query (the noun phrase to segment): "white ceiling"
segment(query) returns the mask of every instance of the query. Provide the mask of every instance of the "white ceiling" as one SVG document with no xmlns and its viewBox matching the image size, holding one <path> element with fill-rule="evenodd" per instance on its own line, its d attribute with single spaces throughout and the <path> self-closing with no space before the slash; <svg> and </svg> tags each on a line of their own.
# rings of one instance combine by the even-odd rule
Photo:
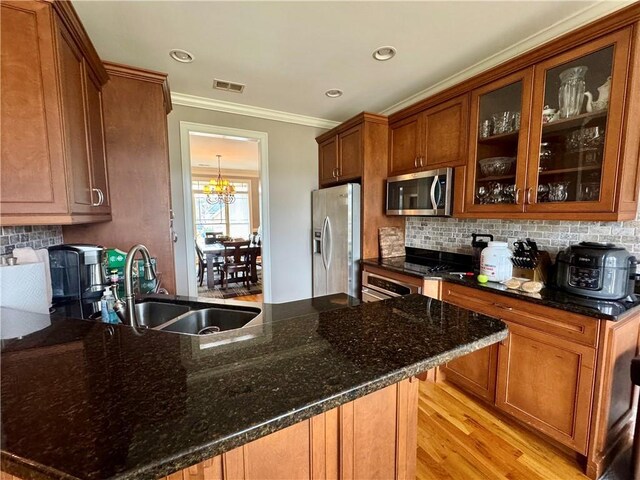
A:
<svg viewBox="0 0 640 480">
<path fill-rule="evenodd" d="M 519 1 L 377 2 L 226 2 L 74 0 L 74 4 L 101 57 L 107 60 L 168 72 L 171 91 L 332 120 L 341 121 L 363 110 L 378 112 L 471 66 L 597 3 L 593 1 Z M 243 94 L 212 90 L 212 78 L 247 84 Z M 374 49 L 384 45 L 394 45 L 399 52 L 388 62 L 376 62 L 371 55 Z M 169 58 L 168 51 L 173 48 L 185 49 L 196 56 L 192 64 L 180 64 Z M 342 98 L 329 99 L 323 93 L 332 87 L 344 90 Z"/>
<path fill-rule="evenodd" d="M 192 167 L 208 167 L 217 169 L 218 163 L 216 155 L 221 155 L 221 170 L 239 170 L 255 172 L 259 169 L 259 155 L 258 142 L 251 140 L 241 140 L 226 138 L 222 138 L 204 134 L 190 134 L 189 136 L 191 159 L 190 157 Z"/>
</svg>

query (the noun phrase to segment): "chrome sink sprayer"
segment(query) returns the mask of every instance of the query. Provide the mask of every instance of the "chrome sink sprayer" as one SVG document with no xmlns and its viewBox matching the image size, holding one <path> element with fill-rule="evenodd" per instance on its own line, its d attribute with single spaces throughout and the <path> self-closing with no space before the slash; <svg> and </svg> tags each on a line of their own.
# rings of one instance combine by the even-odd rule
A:
<svg viewBox="0 0 640 480">
<path fill-rule="evenodd" d="M 155 280 L 156 275 L 152 265 L 150 255 L 148 250 L 143 244 L 139 244 L 132 247 L 127 254 L 125 264 L 124 277 L 125 288 L 124 305 L 120 302 L 116 309 L 123 322 L 134 327 L 139 327 L 136 315 L 135 306 L 135 299 L 133 289 L 133 266 L 136 254 L 140 252 L 144 260 L 144 280 Z M 126 313 L 123 320 L 121 313 L 124 308 L 126 304 Z"/>
</svg>

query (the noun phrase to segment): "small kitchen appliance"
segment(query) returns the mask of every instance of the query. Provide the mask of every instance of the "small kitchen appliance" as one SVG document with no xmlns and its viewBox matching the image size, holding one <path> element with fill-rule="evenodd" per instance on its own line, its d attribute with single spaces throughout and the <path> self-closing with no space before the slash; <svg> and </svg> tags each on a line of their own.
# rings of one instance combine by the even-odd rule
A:
<svg viewBox="0 0 640 480">
<path fill-rule="evenodd" d="M 556 267 L 557 271 L 556 281 L 558 288 L 573 294 L 591 298 L 607 300 L 618 300 L 633 294 L 634 290 L 637 265 L 637 259 L 624 248 L 611 243 L 581 242 L 580 244 L 570 246 L 558 254 Z"/>
<path fill-rule="evenodd" d="M 386 209 L 386 215 L 423 216 L 450 216 L 452 212 L 453 168 L 443 168 L 441 169 L 409 174 L 387 178 Z"/>
<path fill-rule="evenodd" d="M 106 284 L 103 266 L 103 258 L 104 248 L 98 245 L 80 244 L 73 245 L 64 244 L 49 247 L 50 269 L 54 303 L 71 300 L 84 300 L 95 299 L 98 303 Z"/>
</svg>

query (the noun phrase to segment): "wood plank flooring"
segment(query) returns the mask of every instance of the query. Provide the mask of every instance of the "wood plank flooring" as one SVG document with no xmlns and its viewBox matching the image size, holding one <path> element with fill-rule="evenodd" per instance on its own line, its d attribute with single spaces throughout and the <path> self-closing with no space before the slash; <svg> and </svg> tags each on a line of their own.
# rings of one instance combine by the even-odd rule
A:
<svg viewBox="0 0 640 480">
<path fill-rule="evenodd" d="M 576 460 L 515 423 L 490 411 L 488 407 L 447 383 L 420 382 L 419 413 L 418 425 L 417 478 L 421 480 L 464 480 L 468 479 L 511 480 L 586 480 Z"/>
<path fill-rule="evenodd" d="M 263 301 L 263 294 L 257 294 L 253 295 L 249 295 L 237 297 L 233 297 L 232 300 L 234 300 L 252 302 L 262 303 Z"/>
</svg>

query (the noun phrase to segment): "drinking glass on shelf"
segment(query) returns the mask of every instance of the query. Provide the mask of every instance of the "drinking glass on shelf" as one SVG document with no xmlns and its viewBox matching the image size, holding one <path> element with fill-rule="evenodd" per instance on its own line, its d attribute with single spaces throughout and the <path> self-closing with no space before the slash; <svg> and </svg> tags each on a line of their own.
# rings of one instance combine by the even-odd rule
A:
<svg viewBox="0 0 640 480">
<path fill-rule="evenodd" d="M 558 182 L 553 182 L 548 185 L 549 189 L 548 196 L 548 200 L 551 202 L 563 202 L 567 200 L 568 196 L 568 188 L 571 181 L 562 181 Z"/>
<path fill-rule="evenodd" d="M 521 116 L 520 112 L 514 112 L 516 113 L 512 113 L 513 117 L 512 124 L 512 131 L 516 132 L 519 131 L 520 127 L 520 120 Z"/>
<path fill-rule="evenodd" d="M 506 111 L 492 114 L 493 132 L 494 135 L 509 133 L 512 131 L 513 112 Z"/>
<path fill-rule="evenodd" d="M 487 202 L 487 197 L 489 194 L 489 192 L 486 186 L 482 185 L 481 184 L 478 188 L 476 196 L 478 199 L 480 204 L 486 204 Z"/>
<path fill-rule="evenodd" d="M 485 139 L 492 135 L 492 121 L 489 119 L 487 119 L 482 122 L 480 126 L 479 133 L 480 138 Z"/>
</svg>

